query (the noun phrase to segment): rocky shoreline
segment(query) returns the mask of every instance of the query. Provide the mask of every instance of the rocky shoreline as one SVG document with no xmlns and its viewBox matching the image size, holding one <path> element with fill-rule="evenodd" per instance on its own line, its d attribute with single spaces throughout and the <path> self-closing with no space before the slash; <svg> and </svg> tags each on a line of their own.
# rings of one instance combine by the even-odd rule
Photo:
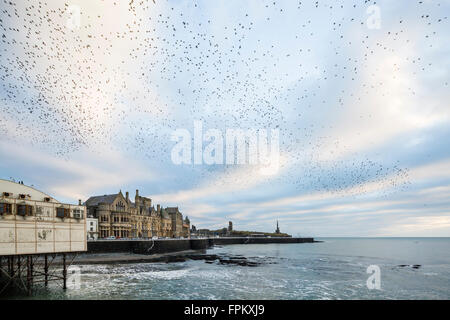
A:
<svg viewBox="0 0 450 320">
<path fill-rule="evenodd" d="M 248 258 L 240 255 L 216 254 L 206 254 L 206 250 L 188 250 L 182 252 L 163 254 L 146 255 L 129 253 L 88 254 L 82 254 L 76 257 L 72 264 L 75 265 L 103 264 L 115 264 L 138 263 L 155 263 L 159 262 L 168 263 L 184 262 L 188 260 L 202 260 L 206 263 L 210 264 L 233 265 L 251 267 L 255 267 L 264 264 L 268 264 L 276 263 L 273 261 L 264 261 L 257 257 L 252 257 Z M 55 261 L 55 264 L 59 264 L 61 261 Z"/>
</svg>

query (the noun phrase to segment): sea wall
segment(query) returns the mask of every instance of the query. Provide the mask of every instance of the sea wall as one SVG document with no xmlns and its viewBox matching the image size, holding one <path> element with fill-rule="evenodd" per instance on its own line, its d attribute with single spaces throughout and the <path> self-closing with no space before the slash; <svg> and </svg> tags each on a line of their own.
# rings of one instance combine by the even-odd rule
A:
<svg viewBox="0 0 450 320">
<path fill-rule="evenodd" d="M 117 253 L 130 252 L 138 254 L 155 254 L 166 253 L 189 250 L 201 250 L 209 247 L 208 239 L 159 239 L 157 240 L 104 240 L 88 241 L 88 253 Z"/>
<path fill-rule="evenodd" d="M 158 254 L 175 252 L 189 250 L 204 250 L 215 245 L 248 244 L 290 243 L 310 243 L 314 242 L 314 238 L 267 238 L 232 237 L 228 238 L 191 239 L 168 239 L 146 240 L 104 240 L 88 241 L 87 245 L 88 253 L 111 253 L 130 252 L 138 254 Z"/>
<path fill-rule="evenodd" d="M 243 244 L 260 244 L 281 243 L 310 243 L 314 242 L 314 238 L 302 238 L 274 237 L 270 238 L 256 237 L 226 237 L 222 238 L 216 238 L 212 239 L 215 245 Z"/>
</svg>

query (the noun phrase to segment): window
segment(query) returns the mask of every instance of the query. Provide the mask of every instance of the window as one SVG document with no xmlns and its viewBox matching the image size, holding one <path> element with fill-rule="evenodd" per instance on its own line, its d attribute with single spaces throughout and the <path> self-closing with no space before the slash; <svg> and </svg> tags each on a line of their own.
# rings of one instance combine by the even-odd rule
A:
<svg viewBox="0 0 450 320">
<path fill-rule="evenodd" d="M 57 208 L 56 217 L 60 218 L 64 218 L 64 208 Z"/>
<path fill-rule="evenodd" d="M 94 225 L 93 222 L 90 222 L 90 226 L 93 226 Z"/>
<path fill-rule="evenodd" d="M 73 212 L 73 217 L 76 219 L 82 219 L 83 217 L 83 212 L 85 211 L 78 209 L 74 209 Z"/>
<path fill-rule="evenodd" d="M 70 210 L 65 208 L 57 208 L 56 217 L 61 218 L 65 218 L 70 217 Z"/>
<path fill-rule="evenodd" d="M 28 205 L 17 205 L 17 215 L 24 216 L 32 216 L 32 206 Z"/>
<path fill-rule="evenodd" d="M 116 205 L 116 210 L 119 211 L 125 211 L 125 205 L 121 202 L 123 201 L 119 201 Z"/>
<path fill-rule="evenodd" d="M 12 214 L 12 208 L 11 204 L 7 203 L 0 203 L 0 214 Z"/>
</svg>

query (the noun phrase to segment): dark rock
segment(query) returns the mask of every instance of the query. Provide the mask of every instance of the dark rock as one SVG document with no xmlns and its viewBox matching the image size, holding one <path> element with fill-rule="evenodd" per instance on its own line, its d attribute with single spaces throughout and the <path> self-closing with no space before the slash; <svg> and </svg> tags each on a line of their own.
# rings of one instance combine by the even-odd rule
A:
<svg viewBox="0 0 450 320">
<path fill-rule="evenodd" d="M 259 263 L 253 262 L 248 262 L 247 261 L 246 266 L 253 267 L 255 267 L 259 265 Z"/>
<path fill-rule="evenodd" d="M 402 265 L 398 265 L 398 267 L 402 267 L 402 268 L 406 267 L 410 267 L 414 269 L 418 269 L 422 266 L 418 264 L 411 265 L 401 264 Z"/>
<path fill-rule="evenodd" d="M 219 259 L 219 262 L 222 264 L 232 264 L 242 266 L 250 266 L 252 267 L 260 265 L 260 263 L 258 262 L 253 261 L 249 261 L 245 258 L 243 259 Z"/>
<path fill-rule="evenodd" d="M 238 255 L 230 256 L 232 255 L 224 255 L 220 256 L 215 254 L 191 254 L 184 256 L 185 259 L 198 260 L 204 260 L 206 263 L 213 264 L 217 259 L 220 264 L 224 264 L 244 266 L 254 267 L 260 265 L 262 262 L 254 261 L 250 261 L 245 257 Z M 179 261 L 174 261 L 177 262 Z"/>
<path fill-rule="evenodd" d="M 220 258 L 216 255 L 187 255 L 186 258 L 193 260 L 202 260 L 213 261 L 218 259 Z"/>
<path fill-rule="evenodd" d="M 180 256 L 170 256 L 166 257 L 166 259 L 167 264 L 168 263 L 177 262 L 184 262 L 186 261 L 186 257 Z"/>
</svg>

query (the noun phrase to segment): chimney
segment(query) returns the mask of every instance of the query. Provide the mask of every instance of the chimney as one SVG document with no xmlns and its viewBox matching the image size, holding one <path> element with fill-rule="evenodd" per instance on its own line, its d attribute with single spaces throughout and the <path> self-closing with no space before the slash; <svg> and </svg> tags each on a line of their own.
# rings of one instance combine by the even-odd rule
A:
<svg viewBox="0 0 450 320">
<path fill-rule="evenodd" d="M 126 201 L 129 202 L 129 193 L 127 190 L 126 195 Z"/>
<path fill-rule="evenodd" d="M 82 200 L 80 198 L 78 201 L 78 205 L 82 206 L 80 205 L 82 205 Z"/>
<path fill-rule="evenodd" d="M 140 196 L 139 195 L 139 191 L 140 190 L 136 189 L 136 197 Z"/>
<path fill-rule="evenodd" d="M 160 204 L 157 204 L 157 211 L 159 214 L 160 210 Z"/>
</svg>

